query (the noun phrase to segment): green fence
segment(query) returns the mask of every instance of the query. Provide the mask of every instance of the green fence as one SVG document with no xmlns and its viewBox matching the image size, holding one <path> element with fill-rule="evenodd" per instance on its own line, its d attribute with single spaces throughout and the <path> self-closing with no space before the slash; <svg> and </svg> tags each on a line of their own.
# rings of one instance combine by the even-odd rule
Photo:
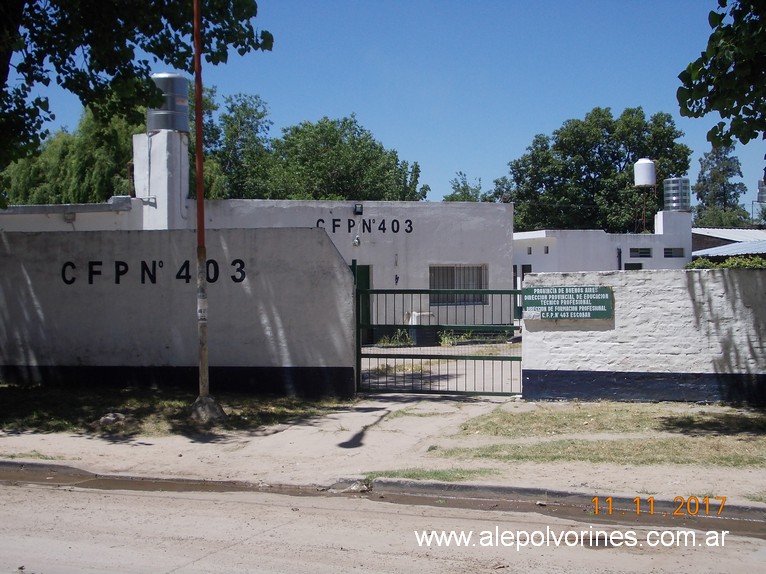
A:
<svg viewBox="0 0 766 574">
<path fill-rule="evenodd" d="M 512 394 L 521 392 L 521 342 L 518 336 L 521 292 L 516 290 L 439 289 L 431 290 L 365 289 L 357 288 L 357 389 L 366 392 L 380 391 L 488 394 Z"/>
</svg>

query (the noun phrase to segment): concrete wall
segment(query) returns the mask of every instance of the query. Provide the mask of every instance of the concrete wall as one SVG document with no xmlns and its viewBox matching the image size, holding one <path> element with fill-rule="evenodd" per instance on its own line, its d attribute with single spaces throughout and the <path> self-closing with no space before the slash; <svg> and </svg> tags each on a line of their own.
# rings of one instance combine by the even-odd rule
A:
<svg viewBox="0 0 766 574">
<path fill-rule="evenodd" d="M 196 227 L 195 215 L 189 213 L 189 205 L 195 202 L 188 199 L 190 189 L 189 176 L 188 134 L 162 130 L 149 134 L 138 134 L 133 136 L 135 196 L 144 202 L 142 228 L 155 230 L 174 229 L 187 229 Z"/>
<path fill-rule="evenodd" d="M 123 196 L 114 196 L 105 204 L 78 204 L 11 206 L 6 209 L 0 209 L 0 232 L 31 231 L 77 231 L 134 230 L 143 229 L 144 205 L 140 199 Z"/>
<path fill-rule="evenodd" d="M 324 228 L 348 265 L 355 259 L 358 264 L 371 266 L 372 286 L 376 288 L 395 288 L 424 289 L 429 287 L 429 266 L 436 264 L 486 265 L 488 269 L 488 288 L 513 289 L 512 257 L 513 253 L 513 206 L 509 204 L 463 203 L 311 201 L 222 200 L 205 202 L 206 228 L 212 229 L 297 228 Z M 0 231 L 53 231 L 135 229 L 136 230 L 196 229 L 196 200 L 188 198 L 188 136 L 176 132 L 160 131 L 151 135 L 140 134 L 133 137 L 136 198 L 115 198 L 119 206 L 94 205 L 24 206 L 0 211 Z M 357 205 L 361 206 L 362 214 L 354 213 Z"/>
<path fill-rule="evenodd" d="M 0 233 L 0 364 L 6 376 L 34 377 L 38 374 L 84 367 L 119 367 L 111 374 L 131 373 L 144 378 L 146 368 L 186 371 L 197 366 L 196 287 L 196 234 L 192 231 L 167 231 Z M 353 393 L 354 335 L 353 276 L 322 229 L 208 230 L 207 237 L 208 256 L 209 352 L 212 385 L 217 380 L 240 379 L 261 390 L 348 395 Z"/>
<path fill-rule="evenodd" d="M 608 234 L 601 230 L 546 230 L 516 233 L 514 239 L 514 263 L 521 275 L 521 265 L 531 265 L 533 272 L 605 271 L 625 269 L 625 264 L 640 264 L 643 269 L 682 269 L 691 259 L 692 252 L 691 235 L 691 214 L 687 212 L 662 211 L 655 215 L 655 234 Z M 631 248 L 647 248 L 651 250 L 651 257 L 631 257 Z M 665 248 L 679 248 L 683 250 L 683 257 L 665 257 Z"/>
<path fill-rule="evenodd" d="M 205 210 L 207 225 L 222 228 L 257 227 L 319 227 L 324 228 L 347 263 L 357 260 L 358 265 L 371 265 L 372 283 L 375 288 L 424 289 L 429 288 L 429 266 L 436 264 L 453 264 L 488 265 L 488 288 L 511 289 L 513 282 L 512 269 L 513 207 L 509 204 L 394 202 L 356 202 L 228 200 L 207 202 Z M 362 205 L 362 215 L 354 215 L 354 205 Z"/>
<path fill-rule="evenodd" d="M 525 278 L 525 287 L 576 286 L 605 286 L 613 288 L 615 316 L 611 319 L 523 320 L 523 393 L 526 398 L 606 398 L 656 400 L 744 400 L 757 403 L 766 403 L 766 270 L 716 270 L 530 274 Z"/>
</svg>

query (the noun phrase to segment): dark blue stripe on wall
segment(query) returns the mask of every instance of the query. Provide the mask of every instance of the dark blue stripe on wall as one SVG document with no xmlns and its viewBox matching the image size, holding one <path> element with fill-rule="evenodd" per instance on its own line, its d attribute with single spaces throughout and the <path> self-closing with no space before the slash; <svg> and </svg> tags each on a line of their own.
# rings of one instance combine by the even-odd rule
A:
<svg viewBox="0 0 766 574">
<path fill-rule="evenodd" d="M 523 369 L 522 397 L 526 400 L 573 400 L 664 401 L 714 402 L 742 403 L 762 406 L 766 404 L 766 374 L 742 374 L 629 372 L 578 371 L 550 370 L 533 370 Z"/>
<path fill-rule="evenodd" d="M 210 392 L 214 396 L 218 390 L 234 390 L 246 392 L 315 398 L 326 396 L 349 398 L 355 395 L 354 369 L 350 367 L 209 367 Z M 52 384 L 83 383 L 98 386 L 123 385 L 127 384 L 136 386 L 169 385 L 197 390 L 198 386 L 198 369 L 194 367 L 138 367 L 0 366 L 0 379 L 15 383 Z"/>
</svg>

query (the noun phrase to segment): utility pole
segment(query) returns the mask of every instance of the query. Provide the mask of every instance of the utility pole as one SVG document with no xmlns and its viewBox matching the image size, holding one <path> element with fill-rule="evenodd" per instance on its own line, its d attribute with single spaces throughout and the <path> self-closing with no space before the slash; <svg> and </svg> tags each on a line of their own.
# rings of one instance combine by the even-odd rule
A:
<svg viewBox="0 0 766 574">
<path fill-rule="evenodd" d="M 203 423 L 214 422 L 227 416 L 222 408 L 209 393 L 208 341 L 207 322 L 208 308 L 206 286 L 206 260 L 204 205 L 203 156 L 203 126 L 201 60 L 202 45 L 201 38 L 201 13 L 200 0 L 194 0 L 194 23 L 193 27 L 195 88 L 195 148 L 197 239 L 196 259 L 197 263 L 197 320 L 199 348 L 198 358 L 199 372 L 199 395 L 192 407 L 191 419 Z"/>
</svg>

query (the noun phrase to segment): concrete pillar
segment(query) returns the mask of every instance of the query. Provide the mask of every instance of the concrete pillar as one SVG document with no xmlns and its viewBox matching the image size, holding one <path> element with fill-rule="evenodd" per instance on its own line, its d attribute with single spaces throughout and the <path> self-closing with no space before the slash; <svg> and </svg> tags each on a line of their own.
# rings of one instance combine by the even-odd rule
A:
<svg viewBox="0 0 766 574">
<path fill-rule="evenodd" d="M 144 207 L 143 229 L 182 229 L 194 226 L 194 213 L 190 214 L 186 201 L 189 194 L 189 177 L 188 134 L 167 130 L 162 130 L 149 134 L 133 135 L 134 174 L 136 197 L 142 200 Z"/>
</svg>

